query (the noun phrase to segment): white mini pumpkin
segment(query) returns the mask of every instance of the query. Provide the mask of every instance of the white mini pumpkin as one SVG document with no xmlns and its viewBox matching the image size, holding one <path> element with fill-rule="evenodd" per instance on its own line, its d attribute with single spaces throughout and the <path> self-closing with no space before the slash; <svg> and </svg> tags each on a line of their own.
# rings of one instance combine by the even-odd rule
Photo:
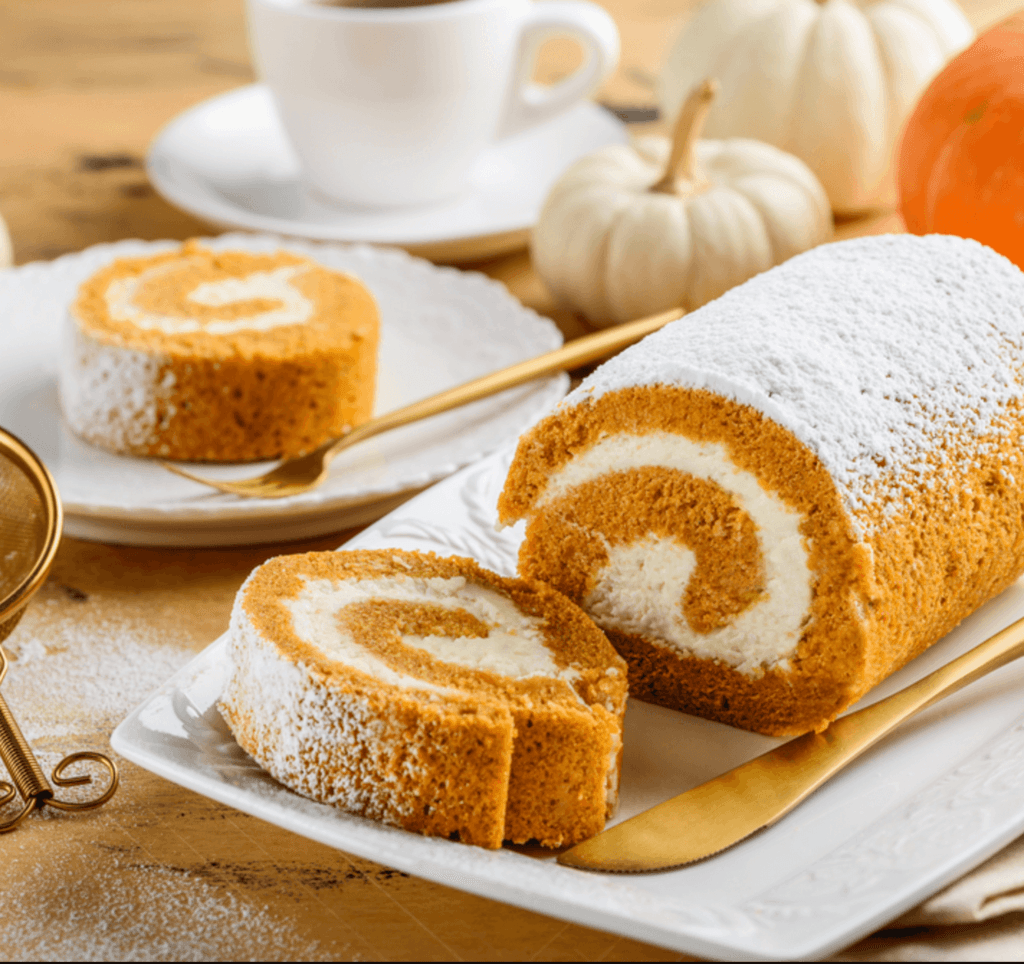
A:
<svg viewBox="0 0 1024 964">
<path fill-rule="evenodd" d="M 723 92 L 706 123 L 708 137 L 754 137 L 802 158 L 819 177 L 836 212 L 853 212 L 896 202 L 891 163 L 901 129 L 923 89 L 948 60 L 971 42 L 974 30 L 952 0 L 710 0 L 686 23 L 663 65 L 659 81 L 659 99 L 666 116 L 674 117 L 688 91 L 705 76 L 716 76 Z"/>
<path fill-rule="evenodd" d="M 697 141 L 701 124 L 714 95 L 714 86 L 707 82 L 690 99 L 678 117 L 673 144 L 664 138 L 639 138 L 632 146 L 616 145 L 599 150 L 576 163 L 553 185 L 532 234 L 533 266 L 556 298 L 603 327 L 677 307 L 691 310 L 723 294 L 727 289 L 831 237 L 833 228 L 827 196 L 809 168 L 798 159 L 764 143 L 751 140 Z"/>
</svg>

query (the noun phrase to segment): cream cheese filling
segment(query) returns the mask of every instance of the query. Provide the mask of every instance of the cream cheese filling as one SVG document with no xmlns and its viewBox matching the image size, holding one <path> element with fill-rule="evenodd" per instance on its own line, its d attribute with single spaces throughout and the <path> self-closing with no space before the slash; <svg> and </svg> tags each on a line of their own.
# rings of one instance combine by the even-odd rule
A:
<svg viewBox="0 0 1024 964">
<path fill-rule="evenodd" d="M 489 628 L 487 637 L 401 636 L 403 644 L 425 651 L 439 661 L 463 668 L 488 671 L 513 680 L 539 676 L 570 681 L 579 677 L 575 669 L 558 667 L 544 641 L 543 620 L 521 612 L 512 601 L 493 590 L 462 579 L 399 577 L 338 581 L 306 578 L 298 596 L 282 601 L 291 614 L 294 631 L 304 641 L 320 649 L 328 657 L 392 685 L 449 693 L 453 691 L 397 672 L 347 631 L 338 616 L 343 608 L 354 603 L 385 600 L 465 610 Z"/>
<path fill-rule="evenodd" d="M 799 529 L 802 516 L 762 486 L 756 476 L 735 466 L 722 443 L 695 441 L 669 432 L 637 436 L 621 434 L 608 436 L 552 474 L 538 504 L 538 509 L 581 485 L 612 473 L 650 467 L 675 470 L 714 482 L 730 494 L 755 523 L 765 571 L 765 594 L 727 625 L 699 634 L 688 625 L 682 610 L 683 594 L 696 566 L 695 554 L 679 540 L 651 535 L 630 545 L 606 545 L 609 561 L 597 574 L 595 586 L 582 605 L 601 627 L 658 639 L 683 653 L 722 661 L 747 674 L 785 663 L 798 644 L 811 602 L 812 575 L 804 541 Z"/>
<path fill-rule="evenodd" d="M 305 265 L 290 265 L 267 271 L 256 271 L 242 278 L 231 277 L 199 284 L 187 295 L 187 299 L 198 305 L 215 308 L 257 298 L 279 301 L 280 306 L 247 317 L 199 319 L 146 312 L 135 305 L 136 295 L 146 284 L 158 282 L 161 275 L 184 263 L 175 261 L 151 267 L 136 276 L 113 280 L 104 294 L 108 310 L 112 320 L 130 323 L 144 330 L 157 330 L 170 335 L 202 331 L 214 335 L 224 335 L 246 330 L 264 331 L 279 326 L 301 324 L 313 316 L 315 305 L 292 284 L 292 279 L 309 268 Z"/>
</svg>

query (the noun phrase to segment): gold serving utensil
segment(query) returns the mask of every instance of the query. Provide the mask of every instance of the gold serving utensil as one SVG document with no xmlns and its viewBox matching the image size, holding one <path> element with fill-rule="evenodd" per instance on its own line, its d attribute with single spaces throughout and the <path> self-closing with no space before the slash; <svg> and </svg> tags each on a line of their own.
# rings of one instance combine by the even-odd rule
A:
<svg viewBox="0 0 1024 964">
<path fill-rule="evenodd" d="M 831 777 L 916 713 L 1024 654 L 1024 618 L 914 684 L 870 706 L 835 721 L 823 732 L 802 735 L 708 782 L 652 808 L 601 833 L 558 856 L 559 863 L 582 869 L 617 872 L 645 872 L 667 870 L 712 856 L 781 819 Z"/>
<path fill-rule="evenodd" d="M 30 598 L 43 584 L 55 558 L 62 527 L 62 508 L 54 481 L 41 461 L 16 437 L 0 429 L 0 644 L 14 630 Z M 88 800 L 68 801 L 57 798 L 5 700 L 0 695 L 0 755 L 12 782 L 0 782 L 0 808 L 15 798 L 16 792 L 23 799 L 20 812 L 0 823 L 0 834 L 13 830 L 34 810 L 49 806 L 68 811 L 85 810 L 100 806 L 112 797 L 118 786 L 118 773 L 115 763 L 103 754 L 90 751 L 77 752 L 65 757 L 52 771 L 52 781 L 58 788 L 92 783 L 89 774 L 64 776 L 70 765 L 86 760 L 98 763 L 106 770 L 109 785 L 100 795 Z M 8 660 L 0 645 L 0 683 L 7 672 Z"/>
<path fill-rule="evenodd" d="M 200 476 L 171 463 L 163 462 L 164 467 L 178 475 L 230 494 L 259 498 L 282 498 L 306 492 L 320 484 L 326 476 L 330 461 L 343 450 L 359 442 L 387 431 L 470 403 L 557 371 L 569 370 L 601 359 L 637 341 L 683 315 L 683 309 L 675 309 L 576 339 L 556 350 L 461 385 L 372 419 L 351 429 L 339 439 L 330 440 L 306 455 L 285 461 L 268 472 L 250 479 L 225 481 Z"/>
</svg>

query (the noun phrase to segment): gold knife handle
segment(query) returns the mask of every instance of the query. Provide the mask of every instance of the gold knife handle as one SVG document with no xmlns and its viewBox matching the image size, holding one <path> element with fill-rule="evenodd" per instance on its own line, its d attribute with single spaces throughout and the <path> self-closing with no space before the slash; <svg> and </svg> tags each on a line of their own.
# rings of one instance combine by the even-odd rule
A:
<svg viewBox="0 0 1024 964">
<path fill-rule="evenodd" d="M 712 780 L 652 808 L 580 844 L 558 857 L 560 863 L 584 869 L 626 872 L 665 870 L 713 855 L 781 819 L 821 785 L 916 713 L 989 673 L 1024 655 L 1024 618 L 910 686 L 870 706 L 835 721 L 823 732 L 802 735 Z"/>
</svg>

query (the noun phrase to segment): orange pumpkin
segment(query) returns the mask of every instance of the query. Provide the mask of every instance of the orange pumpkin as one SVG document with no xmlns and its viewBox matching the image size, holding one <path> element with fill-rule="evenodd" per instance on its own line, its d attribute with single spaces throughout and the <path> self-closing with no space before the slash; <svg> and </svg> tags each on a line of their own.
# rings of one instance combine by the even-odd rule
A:
<svg viewBox="0 0 1024 964">
<path fill-rule="evenodd" d="M 908 230 L 914 234 L 943 233 L 973 238 L 997 250 L 1024 268 L 1024 10 L 985 34 L 946 66 L 925 91 L 906 125 L 897 162 L 900 208 Z"/>
</svg>

